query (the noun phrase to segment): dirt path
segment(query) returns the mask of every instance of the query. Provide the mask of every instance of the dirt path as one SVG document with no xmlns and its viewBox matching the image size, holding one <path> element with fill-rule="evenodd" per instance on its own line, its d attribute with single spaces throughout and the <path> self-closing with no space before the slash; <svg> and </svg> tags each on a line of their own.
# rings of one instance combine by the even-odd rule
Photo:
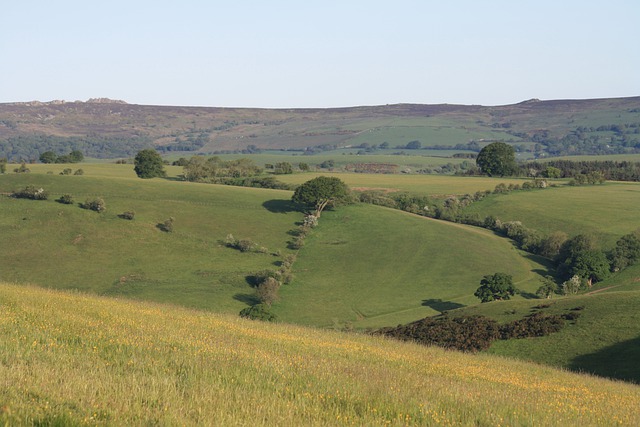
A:
<svg viewBox="0 0 640 427">
<path fill-rule="evenodd" d="M 588 292 L 584 295 L 592 295 L 603 291 L 622 286 L 623 285 L 612 285 L 614 286 L 609 286 L 604 288 Z"/>
</svg>

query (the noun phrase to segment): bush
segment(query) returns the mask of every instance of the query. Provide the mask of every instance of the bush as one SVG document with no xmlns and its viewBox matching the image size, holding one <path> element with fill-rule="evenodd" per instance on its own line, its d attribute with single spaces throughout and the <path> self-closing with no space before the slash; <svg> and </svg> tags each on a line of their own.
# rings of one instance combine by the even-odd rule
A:
<svg viewBox="0 0 640 427">
<path fill-rule="evenodd" d="M 27 185 L 24 189 L 17 191 L 13 192 L 12 196 L 16 198 L 21 198 L 35 200 L 48 200 L 48 192 L 41 188 L 31 185 Z"/>
<path fill-rule="evenodd" d="M 85 202 L 80 204 L 81 208 L 95 211 L 99 213 L 106 211 L 106 205 L 105 201 L 101 198 L 97 198 L 93 200 L 91 200 L 87 199 Z"/>
<path fill-rule="evenodd" d="M 238 239 L 234 238 L 233 234 L 228 234 L 225 240 L 226 246 L 232 248 L 239 250 L 243 252 L 259 251 L 259 245 L 251 240 L 250 238 Z M 269 252 L 264 247 L 265 251 L 263 252 Z"/>
<path fill-rule="evenodd" d="M 258 320 L 274 322 L 277 320 L 277 316 L 270 311 L 270 307 L 264 304 L 259 304 L 246 308 L 240 311 L 239 315 L 244 318 L 246 318 L 254 320 Z"/>
<path fill-rule="evenodd" d="M 73 204 L 74 202 L 74 200 L 72 196 L 68 194 L 64 194 L 58 199 L 56 201 L 63 204 Z"/>
<path fill-rule="evenodd" d="M 386 335 L 405 340 L 409 340 L 429 345 L 435 345 L 446 348 L 450 348 L 470 352 L 475 352 L 489 348 L 492 342 L 500 337 L 500 328 L 496 321 L 483 316 L 466 316 L 451 319 L 447 315 L 436 318 L 427 318 L 396 328 L 387 328 L 379 331 Z"/>
<path fill-rule="evenodd" d="M 278 293 L 281 283 L 276 279 L 272 277 L 268 277 L 262 282 L 257 286 L 256 294 L 260 301 L 264 304 L 271 306 L 273 302 L 277 301 L 279 298 Z"/>
<path fill-rule="evenodd" d="M 165 222 L 159 223 L 157 224 L 157 228 L 164 232 L 168 233 L 173 232 L 174 226 L 174 219 L 175 218 L 171 217 L 164 221 Z"/>
<path fill-rule="evenodd" d="M 29 173 L 30 171 L 30 169 L 26 166 L 25 162 L 22 162 L 20 167 L 14 169 L 14 172 L 17 173 Z"/>
<path fill-rule="evenodd" d="M 79 176 L 84 175 L 84 171 L 83 169 L 79 169 L 74 172 L 75 177 L 76 176 Z"/>
<path fill-rule="evenodd" d="M 71 175 L 73 172 L 74 171 L 70 168 L 66 168 L 59 174 L 62 175 Z"/>
<path fill-rule="evenodd" d="M 119 215 L 118 216 L 119 218 L 129 220 L 133 220 L 135 216 L 135 212 L 133 211 L 126 211 Z"/>
<path fill-rule="evenodd" d="M 558 315 L 547 315 L 541 312 L 537 312 L 523 319 L 517 320 L 501 327 L 501 335 L 502 339 L 518 338 L 539 337 L 546 336 L 552 333 L 560 331 L 564 325 L 562 317 Z"/>
</svg>

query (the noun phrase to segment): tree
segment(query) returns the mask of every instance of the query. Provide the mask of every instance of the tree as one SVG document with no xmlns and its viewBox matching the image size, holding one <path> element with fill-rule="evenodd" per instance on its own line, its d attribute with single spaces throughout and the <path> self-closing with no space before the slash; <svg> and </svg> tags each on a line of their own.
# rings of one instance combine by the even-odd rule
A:
<svg viewBox="0 0 640 427">
<path fill-rule="evenodd" d="M 53 151 L 45 151 L 40 155 L 39 159 L 41 163 L 49 164 L 58 162 L 57 161 L 58 157 Z"/>
<path fill-rule="evenodd" d="M 480 299 L 482 303 L 497 300 L 507 300 L 518 292 L 513 283 L 512 276 L 505 273 L 498 272 L 492 275 L 488 275 L 484 276 L 480 283 L 482 284 L 473 295 Z"/>
<path fill-rule="evenodd" d="M 0 158 L 0 174 L 4 174 L 6 171 L 7 158 Z"/>
<path fill-rule="evenodd" d="M 406 149 L 420 149 L 422 146 L 421 142 L 417 140 L 413 140 L 408 143 L 407 142 Z"/>
<path fill-rule="evenodd" d="M 315 208 L 315 217 L 320 217 L 321 213 L 327 205 L 334 204 L 348 195 L 349 190 L 346 184 L 337 177 L 332 177 L 320 176 L 302 184 L 295 191 L 291 201 L 296 203 L 309 206 Z"/>
<path fill-rule="evenodd" d="M 515 149 L 511 146 L 502 142 L 494 142 L 484 147 L 479 153 L 476 159 L 477 166 L 481 168 L 482 172 L 490 176 L 499 176 L 512 175 L 516 173 L 517 169 L 515 158 Z"/>
<path fill-rule="evenodd" d="M 576 275 L 586 280 L 589 288 L 593 283 L 601 281 L 608 277 L 610 272 L 610 264 L 605 254 L 599 250 L 589 250 L 579 253 L 576 257 L 572 259 L 572 263 L 569 268 L 569 273 L 572 275 Z"/>
<path fill-rule="evenodd" d="M 556 291 L 557 287 L 555 283 L 551 277 L 548 276 L 542 279 L 542 285 L 537 289 L 536 294 L 539 298 L 546 299 L 551 298 L 554 292 Z"/>
<path fill-rule="evenodd" d="M 135 165 L 134 169 L 137 175 L 141 178 L 146 178 L 162 177 L 166 176 L 163 165 L 163 161 L 159 153 L 153 149 L 146 149 L 138 152 L 134 160 Z"/>
<path fill-rule="evenodd" d="M 616 246 L 609 254 L 609 258 L 611 262 L 611 267 L 612 271 L 618 271 L 623 269 L 640 261 L 640 230 L 639 230 L 623 236 L 617 241 Z"/>
<path fill-rule="evenodd" d="M 74 150 L 68 155 L 69 159 L 70 157 L 71 163 L 78 163 L 83 161 L 84 160 L 84 156 L 82 152 L 78 150 Z"/>
<path fill-rule="evenodd" d="M 293 168 L 290 162 L 280 162 L 275 164 L 274 173 L 275 174 L 292 174 L 293 172 Z"/>
</svg>

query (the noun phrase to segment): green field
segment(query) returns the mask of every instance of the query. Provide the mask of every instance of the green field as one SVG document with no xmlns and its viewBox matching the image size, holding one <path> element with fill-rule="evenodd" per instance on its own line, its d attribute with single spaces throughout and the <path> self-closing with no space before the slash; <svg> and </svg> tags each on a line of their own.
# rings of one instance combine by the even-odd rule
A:
<svg viewBox="0 0 640 427">
<path fill-rule="evenodd" d="M 320 223 L 299 253 L 294 272 L 296 276 L 294 282 L 281 288 L 282 302 L 275 306 L 275 311 L 283 321 L 322 326 L 342 326 L 348 324 L 358 328 L 394 325 L 432 315 L 449 308 L 478 303 L 473 295 L 483 275 L 501 271 L 513 275 L 515 283 L 525 291 L 534 292 L 539 285 L 540 271 L 545 271 L 545 267 L 518 252 L 510 242 L 486 230 L 425 218 L 371 205 L 353 205 L 323 214 Z"/>
<path fill-rule="evenodd" d="M 253 292 L 244 277 L 254 271 L 268 268 L 280 258 L 271 254 L 280 251 L 287 254 L 287 231 L 301 218 L 299 213 L 281 210 L 290 196 L 289 192 L 155 180 L 141 180 L 120 175 L 116 178 L 92 177 L 94 167 L 103 170 L 101 165 L 88 167 L 85 176 L 63 176 L 32 173 L 24 175 L 13 174 L 0 177 L 0 192 L 9 192 L 29 184 L 41 186 L 52 193 L 49 201 L 34 201 L 0 196 L 0 228 L 4 244 L 0 247 L 1 280 L 91 291 L 97 293 L 171 302 L 216 311 L 236 313 L 245 306 L 244 296 Z M 76 205 L 62 205 L 52 200 L 67 192 L 80 202 L 88 198 L 103 197 L 107 205 L 107 212 L 101 214 L 81 209 Z M 250 238 L 267 249 L 267 253 L 244 253 L 225 247 L 222 243 L 228 234 L 241 238 Z M 176 218 L 174 233 L 163 233 L 155 226 L 170 217 Z M 121 220 L 117 215 L 130 209 L 137 213 L 133 221 Z M 107 165 L 105 170 L 126 171 L 119 165 Z"/>
<path fill-rule="evenodd" d="M 640 424 L 640 387 L 489 355 L 471 355 L 362 335 L 331 332 L 288 325 L 276 325 L 167 306 L 66 293 L 0 283 L 0 424 L 5 425 L 155 425 L 296 426 L 359 425 L 376 426 L 497 425 L 628 426 Z"/>
<path fill-rule="evenodd" d="M 168 167 L 168 179 L 140 180 L 129 165 L 85 163 L 71 167 L 84 169 L 84 176 L 63 176 L 58 173 L 68 165 L 30 165 L 32 173 L 0 175 L 0 228 L 3 244 L 0 248 L 0 280 L 4 281 L 165 303 L 235 315 L 257 299 L 247 277 L 259 270 L 276 269 L 286 254 L 297 253 L 287 247 L 303 215 L 289 202 L 292 192 L 190 183 L 177 178 L 183 168 Z M 326 211 L 297 254 L 292 283 L 282 286 L 273 310 L 284 322 L 331 328 L 363 329 L 397 325 L 449 310 L 483 313 L 502 319 L 512 304 L 519 316 L 541 300 L 527 300 L 540 284 L 538 279 L 549 273 L 550 261 L 518 251 L 512 242 L 484 229 L 430 219 L 372 205 L 357 204 Z M 528 227 L 547 233 L 560 230 L 571 234 L 594 233 L 605 250 L 619 238 L 637 228 L 640 188 L 637 183 L 607 183 L 603 185 L 576 187 L 561 185 L 555 188 L 491 195 L 469 207 L 468 212 L 521 221 Z M 640 273 L 634 266 L 597 285 L 594 290 L 611 287 L 590 300 L 583 327 L 600 335 L 545 337 L 550 344 L 533 351 L 536 340 L 497 344 L 490 351 L 573 369 L 592 369 L 598 362 L 575 362 L 628 342 L 633 349 L 638 330 L 624 327 L 624 322 L 637 322 L 629 304 L 624 305 L 615 298 L 635 301 Z M 441 196 L 493 189 L 498 183 L 523 183 L 517 179 L 417 175 L 341 174 L 333 174 L 357 189 L 373 188 Z M 473 294 L 483 276 L 501 271 L 511 274 L 524 295 L 502 305 L 478 304 Z M 68 192 L 78 201 L 102 196 L 107 204 L 107 213 L 99 214 L 52 200 Z M 52 194 L 47 202 L 8 198 L 8 193 L 30 184 L 43 187 Z M 242 253 L 223 244 L 228 233 L 238 238 L 250 238 L 265 249 L 262 253 Z M 319 175 L 312 172 L 278 176 L 288 183 L 301 183 Z M 174 233 L 162 233 L 156 225 L 170 217 L 175 217 Z M 559 311 L 583 297 L 557 299 Z M 132 209 L 137 214 L 133 222 L 118 218 L 118 214 Z M 622 321 L 612 321 L 619 306 Z M 626 379 L 637 377 L 623 373 L 617 376 Z M 553 344 L 564 337 L 565 346 Z M 572 334 L 570 327 L 560 334 Z"/>
<path fill-rule="evenodd" d="M 640 227 L 640 183 L 617 183 L 611 182 L 606 184 L 579 187 L 564 186 L 534 191 L 520 191 L 499 195 L 493 195 L 473 204 L 466 211 L 470 213 L 477 213 L 482 217 L 493 215 L 504 221 L 520 221 L 527 227 L 546 233 L 557 231 L 564 231 L 570 235 L 583 234 L 593 234 L 604 247 L 612 247 L 616 240 Z"/>
<path fill-rule="evenodd" d="M 424 175 L 380 174 L 338 173 L 310 172 L 288 175 L 279 175 L 278 180 L 291 184 L 299 185 L 317 176 L 334 176 L 340 178 L 352 188 L 364 190 L 369 189 L 376 189 L 394 191 L 403 191 L 418 194 L 435 196 L 472 194 L 478 191 L 492 190 L 500 183 L 510 184 L 509 183 L 521 184 L 526 180 L 515 178 L 464 177 L 458 176 Z"/>
</svg>

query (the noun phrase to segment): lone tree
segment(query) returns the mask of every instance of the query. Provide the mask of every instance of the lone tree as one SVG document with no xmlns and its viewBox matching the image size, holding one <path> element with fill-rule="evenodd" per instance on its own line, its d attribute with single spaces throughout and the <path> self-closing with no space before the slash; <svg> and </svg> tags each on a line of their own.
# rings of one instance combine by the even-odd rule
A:
<svg viewBox="0 0 640 427">
<path fill-rule="evenodd" d="M 484 147 L 479 153 L 476 159 L 477 166 L 481 168 L 482 172 L 490 176 L 498 176 L 513 175 L 517 172 L 517 167 L 515 159 L 515 151 L 513 147 L 503 142 L 494 142 Z"/>
<path fill-rule="evenodd" d="M 320 217 L 321 213 L 328 204 L 333 204 L 347 196 L 349 190 L 346 184 L 338 178 L 334 177 L 320 176 L 302 184 L 296 189 L 292 198 L 293 202 L 315 208 L 314 216 Z"/>
<path fill-rule="evenodd" d="M 498 272 L 492 275 L 487 275 L 480 281 L 481 285 L 473 295 L 480 299 L 482 303 L 497 300 L 507 300 L 518 292 L 513 283 L 512 276 L 505 273 Z"/>
<path fill-rule="evenodd" d="M 137 153 L 134 162 L 135 166 L 134 169 L 138 177 L 148 179 L 146 178 L 162 177 L 166 176 L 163 165 L 163 161 L 159 153 L 152 149 L 146 149 Z"/>
</svg>

